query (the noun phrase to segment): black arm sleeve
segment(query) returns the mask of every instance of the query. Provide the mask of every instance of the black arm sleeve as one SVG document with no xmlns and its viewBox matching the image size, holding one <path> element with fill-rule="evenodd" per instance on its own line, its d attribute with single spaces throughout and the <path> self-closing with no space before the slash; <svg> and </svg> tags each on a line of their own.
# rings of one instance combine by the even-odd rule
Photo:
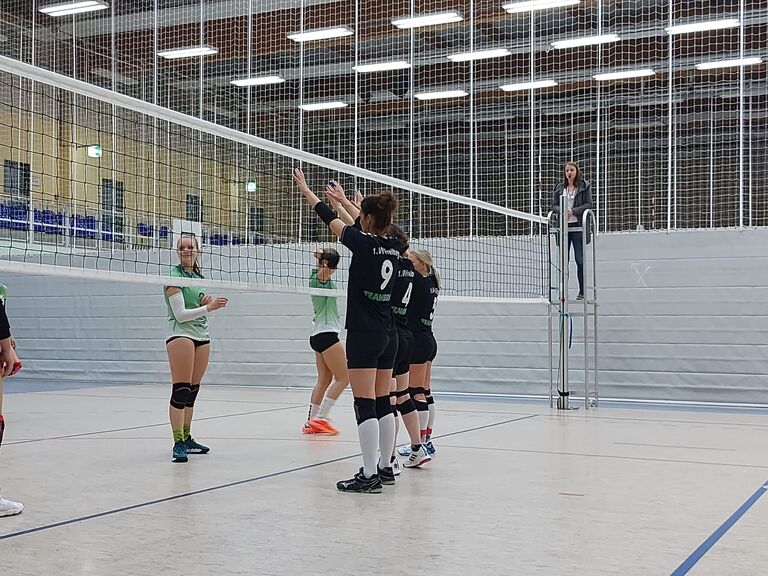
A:
<svg viewBox="0 0 768 576">
<path fill-rule="evenodd" d="M 332 221 L 338 218 L 338 215 L 329 207 L 323 202 L 319 202 L 315 205 L 314 209 L 317 214 L 326 225 L 330 225 Z"/>
<path fill-rule="evenodd" d="M 6 314 L 5 307 L 4 303 L 0 302 L 0 340 L 8 338 L 11 336 L 10 324 Z"/>
</svg>

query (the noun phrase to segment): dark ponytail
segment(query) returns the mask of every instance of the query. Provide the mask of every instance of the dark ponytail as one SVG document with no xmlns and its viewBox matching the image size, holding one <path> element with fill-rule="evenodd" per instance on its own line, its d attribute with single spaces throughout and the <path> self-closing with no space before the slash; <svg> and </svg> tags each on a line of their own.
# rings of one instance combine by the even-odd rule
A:
<svg viewBox="0 0 768 576">
<path fill-rule="evenodd" d="M 398 224 L 392 223 L 389 227 L 387 231 L 387 235 L 392 237 L 398 240 L 399 244 L 397 248 L 401 255 L 405 254 L 409 247 L 409 239 L 407 234 Z"/>
<path fill-rule="evenodd" d="M 398 203 L 397 199 L 391 191 L 387 190 L 375 195 L 365 197 L 361 204 L 361 211 L 366 215 L 370 215 L 373 220 L 372 232 L 382 234 L 386 232 L 392 221 L 392 217 L 398 207 Z"/>
</svg>

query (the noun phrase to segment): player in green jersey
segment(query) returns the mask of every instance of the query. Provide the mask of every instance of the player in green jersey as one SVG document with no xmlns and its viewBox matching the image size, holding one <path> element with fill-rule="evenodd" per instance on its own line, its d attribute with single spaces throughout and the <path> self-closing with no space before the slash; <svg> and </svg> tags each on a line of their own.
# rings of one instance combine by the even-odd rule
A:
<svg viewBox="0 0 768 576">
<path fill-rule="evenodd" d="M 165 299 L 168 311 L 169 333 L 166 344 L 173 385 L 169 411 L 169 416 L 174 440 L 172 462 L 187 462 L 189 453 L 202 454 L 209 452 L 209 448 L 194 441 L 190 432 L 195 401 L 200 388 L 200 383 L 208 365 L 210 349 L 210 337 L 208 327 L 207 313 L 223 308 L 228 303 L 225 297 L 210 297 L 203 288 L 170 285 L 165 287 Z M 196 236 L 183 234 L 177 242 L 178 265 L 171 268 L 170 276 L 176 278 L 203 278 L 199 263 L 199 244 Z"/>
</svg>

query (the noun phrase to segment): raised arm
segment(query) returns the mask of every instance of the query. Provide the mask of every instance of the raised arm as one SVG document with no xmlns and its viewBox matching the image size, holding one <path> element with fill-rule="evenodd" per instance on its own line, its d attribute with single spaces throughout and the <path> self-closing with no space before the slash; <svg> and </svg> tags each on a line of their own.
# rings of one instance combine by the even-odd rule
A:
<svg viewBox="0 0 768 576">
<path fill-rule="evenodd" d="M 308 186 L 303 171 L 296 167 L 293 172 L 293 179 L 296 184 L 299 191 L 305 198 L 309 205 L 313 207 L 320 218 L 328 225 L 331 230 L 337 237 L 341 238 L 345 227 L 344 223 L 326 204 L 322 202 Z"/>
<path fill-rule="evenodd" d="M 326 195 L 334 202 L 338 203 L 350 216 L 353 222 L 359 215 L 360 210 L 358 205 L 355 205 L 352 201 L 347 198 L 343 188 L 340 184 L 336 183 L 334 186 L 328 185 L 326 186 L 325 191 Z"/>
<path fill-rule="evenodd" d="M 341 204 L 329 196 L 328 198 L 331 204 L 331 207 L 337 212 L 338 216 L 346 225 L 350 226 L 354 225 L 354 219 L 344 208 Z"/>
</svg>

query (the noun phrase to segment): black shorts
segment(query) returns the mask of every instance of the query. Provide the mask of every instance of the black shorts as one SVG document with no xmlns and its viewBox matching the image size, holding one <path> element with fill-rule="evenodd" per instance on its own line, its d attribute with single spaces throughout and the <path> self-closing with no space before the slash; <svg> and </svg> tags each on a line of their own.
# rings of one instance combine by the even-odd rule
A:
<svg viewBox="0 0 768 576">
<path fill-rule="evenodd" d="M 324 332 L 311 336 L 309 339 L 310 347 L 317 353 L 322 353 L 339 342 L 338 333 L 334 332 Z"/>
<path fill-rule="evenodd" d="M 414 348 L 413 355 L 411 359 L 411 364 L 421 364 L 433 361 L 437 353 L 437 344 L 432 332 L 416 332 L 414 335 Z"/>
<path fill-rule="evenodd" d="M 193 343 L 195 348 L 210 344 L 210 340 L 198 340 L 194 339 L 184 336 L 172 336 L 166 340 L 166 344 L 167 344 L 177 339 L 183 338 L 189 340 Z"/>
<path fill-rule="evenodd" d="M 393 376 L 398 376 L 408 373 L 414 350 L 414 336 L 408 328 L 398 327 L 397 331 L 398 337 L 398 348 L 393 372 Z"/>
<path fill-rule="evenodd" d="M 360 369 L 373 368 L 385 370 L 393 368 L 397 352 L 398 341 L 396 332 L 385 333 L 348 330 L 346 343 L 347 365 L 349 369 Z"/>
</svg>

